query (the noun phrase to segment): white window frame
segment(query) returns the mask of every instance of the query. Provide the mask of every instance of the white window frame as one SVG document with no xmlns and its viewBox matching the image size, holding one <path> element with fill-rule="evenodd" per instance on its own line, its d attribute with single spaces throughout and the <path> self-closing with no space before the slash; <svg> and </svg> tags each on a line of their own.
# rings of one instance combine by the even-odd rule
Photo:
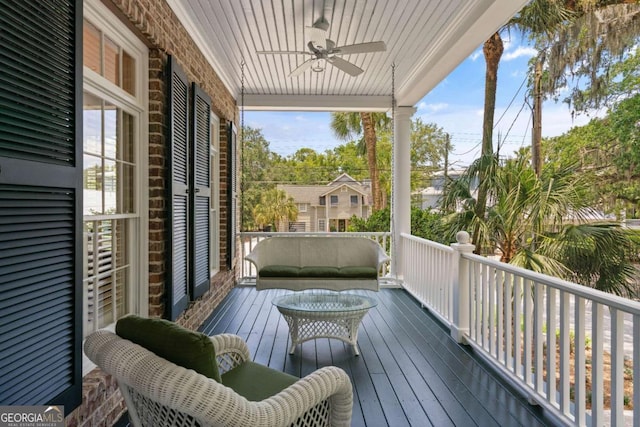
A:
<svg viewBox="0 0 640 427">
<path fill-rule="evenodd" d="M 330 195 L 330 206 L 333 207 L 337 207 L 339 204 L 339 196 L 337 195 Z M 335 202 L 334 204 L 333 199 L 335 197 Z"/>
<path fill-rule="evenodd" d="M 326 231 L 326 219 L 322 218 L 323 219 L 318 219 L 318 230 L 316 231 L 322 232 Z"/>
<path fill-rule="evenodd" d="M 299 202 L 298 207 L 299 212 L 303 213 L 308 211 L 308 204 L 306 203 L 300 203 Z"/>
<path fill-rule="evenodd" d="M 220 270 L 220 173 L 220 118 L 212 112 L 210 116 L 211 118 L 210 141 L 211 139 L 210 148 L 211 170 L 210 177 L 211 181 L 210 186 L 211 190 L 210 207 L 210 277 L 215 276 Z"/>
<path fill-rule="evenodd" d="M 83 0 L 83 16 L 136 60 L 135 80 L 136 80 L 134 96 L 117 86 L 99 74 L 88 68 L 83 67 L 83 90 L 113 104 L 135 117 L 135 126 L 136 146 L 134 150 L 134 156 L 137 174 L 134 178 L 134 214 L 85 216 L 82 222 L 104 219 L 112 220 L 125 218 L 130 220 L 128 234 L 130 238 L 126 249 L 131 254 L 130 265 L 139 267 L 135 271 L 131 270 L 128 282 L 134 286 L 128 286 L 128 298 L 130 314 L 137 314 L 146 317 L 149 313 L 148 267 L 148 238 L 149 234 L 148 217 L 148 85 L 148 50 L 145 44 L 99 0 Z M 83 376 L 96 366 L 83 356 Z M 83 327 L 86 319 L 87 295 L 83 295 Z M 113 330 L 116 324 L 112 324 L 104 328 Z"/>
</svg>

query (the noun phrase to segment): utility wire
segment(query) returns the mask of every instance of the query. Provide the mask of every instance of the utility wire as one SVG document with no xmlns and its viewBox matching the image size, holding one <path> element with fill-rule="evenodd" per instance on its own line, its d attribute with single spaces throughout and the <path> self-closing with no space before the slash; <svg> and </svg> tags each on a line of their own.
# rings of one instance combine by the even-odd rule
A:
<svg viewBox="0 0 640 427">
<path fill-rule="evenodd" d="M 527 80 L 528 76 L 526 75 L 517 91 L 512 98 L 509 104 L 503 113 L 500 117 L 494 124 L 494 129 L 495 129 L 502 119 L 504 117 L 511 106 L 520 92 L 524 84 Z"/>
</svg>

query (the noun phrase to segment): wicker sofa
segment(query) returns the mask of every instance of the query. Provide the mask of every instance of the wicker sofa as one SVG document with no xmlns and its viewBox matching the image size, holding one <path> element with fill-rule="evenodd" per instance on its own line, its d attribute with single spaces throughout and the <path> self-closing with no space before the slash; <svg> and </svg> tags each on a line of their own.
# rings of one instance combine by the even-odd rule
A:
<svg viewBox="0 0 640 427">
<path fill-rule="evenodd" d="M 240 337 L 228 333 L 210 337 L 185 330 L 187 334 L 195 335 L 197 346 L 205 348 L 210 345 L 215 351 L 214 361 L 196 355 L 197 365 L 188 369 L 162 357 L 142 346 L 109 331 L 100 330 L 87 337 L 84 347 L 86 355 L 103 370 L 115 377 L 124 398 L 132 425 L 153 427 L 170 426 L 228 426 L 239 427 L 308 426 L 350 426 L 353 397 L 350 379 L 343 370 L 337 367 L 323 367 L 301 379 L 252 362 L 246 344 Z M 173 352 L 179 360 L 190 352 L 184 340 L 173 338 L 175 334 L 162 331 L 154 340 L 159 341 L 162 348 L 153 350 Z M 213 366 L 215 372 L 211 378 L 202 373 Z M 149 338 L 134 331 L 140 338 L 148 344 Z M 158 320 L 144 319 L 153 322 Z"/>
<path fill-rule="evenodd" d="M 260 290 L 273 288 L 294 290 L 323 289 L 338 291 L 350 289 L 362 289 L 378 291 L 379 287 L 379 273 L 382 265 L 390 259 L 380 245 L 375 241 L 364 237 L 338 236 L 274 236 L 260 241 L 245 258 L 255 265 L 257 273 L 256 280 L 256 288 Z"/>
</svg>

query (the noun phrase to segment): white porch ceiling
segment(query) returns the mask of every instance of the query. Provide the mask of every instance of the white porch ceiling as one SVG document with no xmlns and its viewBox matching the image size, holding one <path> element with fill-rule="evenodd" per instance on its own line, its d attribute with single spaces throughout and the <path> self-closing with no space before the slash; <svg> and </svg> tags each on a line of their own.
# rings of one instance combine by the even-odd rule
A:
<svg viewBox="0 0 640 427">
<path fill-rule="evenodd" d="M 168 0 L 171 7 L 239 103 L 242 78 L 241 65 L 244 61 L 244 105 L 246 109 L 285 110 L 353 110 L 390 110 L 392 89 L 392 64 L 395 64 L 395 92 L 398 106 L 413 106 L 495 31 L 512 17 L 529 0 L 219 0 Z M 330 24 L 328 35 L 338 46 L 380 40 L 386 43 L 386 52 L 347 55 L 343 57 L 366 71 L 355 78 L 329 65 L 324 72 L 307 71 L 295 78 L 288 77 L 289 73 L 309 57 L 302 55 L 257 55 L 256 51 L 271 50 L 306 51 L 307 35 L 304 29 L 323 16 Z"/>
</svg>

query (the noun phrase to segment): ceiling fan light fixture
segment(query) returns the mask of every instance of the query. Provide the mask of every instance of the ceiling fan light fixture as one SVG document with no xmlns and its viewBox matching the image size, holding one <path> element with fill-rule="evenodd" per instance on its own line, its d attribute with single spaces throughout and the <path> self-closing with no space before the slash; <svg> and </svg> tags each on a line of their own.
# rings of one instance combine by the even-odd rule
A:
<svg viewBox="0 0 640 427">
<path fill-rule="evenodd" d="M 322 72 L 325 70 L 325 66 L 322 61 L 323 60 L 317 60 L 319 61 L 314 61 L 311 68 L 313 72 Z"/>
</svg>

